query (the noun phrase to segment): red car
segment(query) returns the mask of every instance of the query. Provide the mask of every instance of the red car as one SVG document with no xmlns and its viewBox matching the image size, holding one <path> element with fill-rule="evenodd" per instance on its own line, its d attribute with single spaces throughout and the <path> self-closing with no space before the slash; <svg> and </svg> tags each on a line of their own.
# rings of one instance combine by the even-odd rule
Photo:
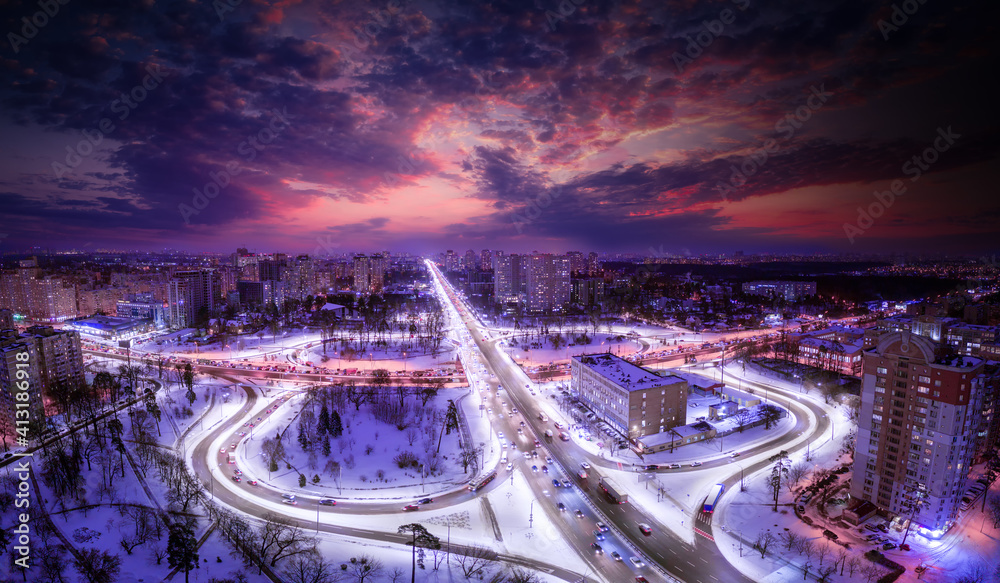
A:
<svg viewBox="0 0 1000 583">
<path fill-rule="evenodd" d="M 402 510 L 405 511 L 415 511 L 419 509 L 419 506 L 415 504 L 410 504 L 408 505 L 403 507 Z"/>
</svg>

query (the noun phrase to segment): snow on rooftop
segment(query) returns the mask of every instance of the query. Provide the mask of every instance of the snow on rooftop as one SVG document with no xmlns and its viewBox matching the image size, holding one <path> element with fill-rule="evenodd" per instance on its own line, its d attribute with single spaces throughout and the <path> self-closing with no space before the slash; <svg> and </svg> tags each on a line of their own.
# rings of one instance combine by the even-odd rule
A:
<svg viewBox="0 0 1000 583">
<path fill-rule="evenodd" d="M 684 381 L 679 377 L 672 375 L 661 376 L 644 369 L 612 354 L 603 353 L 592 355 L 584 355 L 572 358 L 579 361 L 589 369 L 620 386 L 630 391 L 639 390 L 668 385 Z"/>
</svg>

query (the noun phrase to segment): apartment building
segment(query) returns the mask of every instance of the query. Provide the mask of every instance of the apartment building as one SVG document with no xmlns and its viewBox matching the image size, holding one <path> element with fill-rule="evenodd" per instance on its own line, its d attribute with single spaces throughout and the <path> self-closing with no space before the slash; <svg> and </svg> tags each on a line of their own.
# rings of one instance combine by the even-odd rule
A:
<svg viewBox="0 0 1000 583">
<path fill-rule="evenodd" d="M 526 275 L 523 270 L 524 265 L 523 256 L 516 254 L 508 255 L 494 255 L 494 300 L 499 303 L 519 302 L 525 293 L 526 281 Z"/>
<path fill-rule="evenodd" d="M 570 269 L 570 261 L 568 257 L 548 254 L 533 254 L 527 257 L 526 300 L 526 307 L 528 311 L 537 313 L 559 311 L 563 309 L 569 304 L 571 296 Z"/>
<path fill-rule="evenodd" d="M 206 317 L 213 312 L 216 306 L 216 300 L 221 294 L 219 281 L 212 269 L 178 271 L 168 283 L 168 303 L 167 314 L 170 327 L 175 329 L 193 326 L 203 312 Z"/>
<path fill-rule="evenodd" d="M 860 420 L 856 441 L 851 496 L 868 501 L 905 521 L 912 516 L 919 533 L 932 538 L 938 538 L 953 525 L 956 519 L 969 465 L 975 450 L 982 409 L 984 362 L 978 358 L 956 354 L 946 345 L 904 331 L 885 334 L 864 354 Z"/>
<path fill-rule="evenodd" d="M 384 281 L 387 263 L 385 256 L 379 254 L 375 254 L 370 256 L 364 255 L 355 256 L 353 261 L 354 275 L 354 291 L 361 294 L 376 294 L 381 293 L 384 288 Z"/>
<path fill-rule="evenodd" d="M 683 379 L 674 375 L 659 376 L 614 355 L 602 353 L 598 354 L 574 356 L 571 361 L 572 389 L 577 392 L 581 401 L 595 413 L 597 417 L 634 442 L 640 438 L 664 432 L 686 423 L 688 383 Z"/>
</svg>

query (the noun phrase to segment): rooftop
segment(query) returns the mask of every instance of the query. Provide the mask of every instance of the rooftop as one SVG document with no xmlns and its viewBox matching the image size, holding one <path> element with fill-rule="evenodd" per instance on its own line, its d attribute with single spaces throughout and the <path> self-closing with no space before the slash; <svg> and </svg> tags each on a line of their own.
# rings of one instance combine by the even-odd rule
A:
<svg viewBox="0 0 1000 583">
<path fill-rule="evenodd" d="M 630 391 L 641 390 L 683 382 L 685 380 L 675 375 L 661 376 L 633 364 L 617 356 L 605 353 L 576 356 L 572 359 L 581 362 L 584 366 L 616 384 Z"/>
</svg>

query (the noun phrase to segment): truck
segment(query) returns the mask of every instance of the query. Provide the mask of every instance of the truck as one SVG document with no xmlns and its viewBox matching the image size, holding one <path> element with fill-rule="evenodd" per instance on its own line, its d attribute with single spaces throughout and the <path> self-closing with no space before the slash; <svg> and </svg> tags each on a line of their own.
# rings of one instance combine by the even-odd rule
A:
<svg viewBox="0 0 1000 583">
<path fill-rule="evenodd" d="M 601 477 L 598 482 L 601 489 L 612 503 L 621 504 L 627 502 L 628 498 L 627 494 L 609 478 L 605 477 Z"/>
<path fill-rule="evenodd" d="M 538 416 L 538 419 L 543 422 L 547 422 L 548 421 L 548 417 L 544 412 L 540 412 Z"/>
<path fill-rule="evenodd" d="M 235 464 L 236 462 L 236 453 L 234 452 L 229 452 L 228 455 L 228 463 L 231 464 Z"/>
</svg>

